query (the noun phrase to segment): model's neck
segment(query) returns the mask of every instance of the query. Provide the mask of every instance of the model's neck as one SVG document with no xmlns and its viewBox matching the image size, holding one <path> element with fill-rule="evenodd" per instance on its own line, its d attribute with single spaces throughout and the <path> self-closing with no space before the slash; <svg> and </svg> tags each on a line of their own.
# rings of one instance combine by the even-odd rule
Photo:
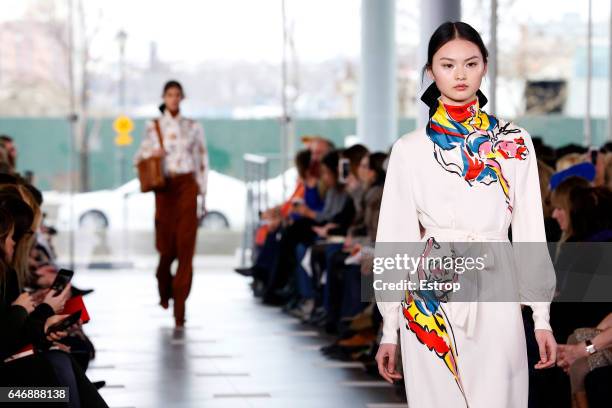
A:
<svg viewBox="0 0 612 408">
<path fill-rule="evenodd" d="M 454 100 L 443 95 L 440 98 L 440 100 L 444 105 L 449 106 L 454 106 L 458 107 L 467 106 L 471 104 L 477 100 L 477 96 L 475 95 L 465 100 L 457 101 L 459 100 Z"/>
<path fill-rule="evenodd" d="M 479 110 L 477 98 L 467 102 L 460 105 L 452 104 L 454 105 L 447 104 L 441 101 L 444 105 L 444 109 L 451 118 L 456 121 L 463 122 L 477 115 Z"/>
</svg>

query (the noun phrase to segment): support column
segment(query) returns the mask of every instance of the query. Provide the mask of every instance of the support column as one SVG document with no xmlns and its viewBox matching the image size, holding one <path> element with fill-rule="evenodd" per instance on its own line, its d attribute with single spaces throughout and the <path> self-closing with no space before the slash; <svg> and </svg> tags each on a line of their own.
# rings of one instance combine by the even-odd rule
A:
<svg viewBox="0 0 612 408">
<path fill-rule="evenodd" d="M 372 151 L 386 151 L 397 138 L 397 95 L 396 62 L 395 25 L 395 0 L 361 0 L 361 48 L 359 90 L 359 105 L 357 121 L 357 134 L 359 141 L 368 147 Z"/>
<path fill-rule="evenodd" d="M 612 0 L 610 2 L 609 30 L 609 44 L 608 48 L 609 58 L 608 87 L 608 129 L 607 140 L 612 142 Z"/>
<path fill-rule="evenodd" d="M 461 18 L 461 0 L 421 0 L 420 37 L 419 53 L 417 63 L 420 71 L 427 61 L 427 52 L 429 40 L 434 31 L 443 23 L 447 21 L 459 21 Z M 418 107 L 417 127 L 425 126 L 428 119 L 428 107 L 418 99 L 416 102 Z M 417 94 L 419 98 L 431 82 L 425 74 L 423 82 L 419 81 Z"/>
<path fill-rule="evenodd" d="M 498 7 L 498 0 L 491 0 L 490 31 L 490 42 L 488 48 L 489 53 L 488 64 L 488 76 L 490 80 L 490 88 L 488 97 L 489 99 L 489 105 L 487 111 L 492 114 L 497 115 L 497 97 L 498 57 L 498 48 L 497 33 L 498 19 L 497 15 Z"/>
<path fill-rule="evenodd" d="M 586 88 L 585 114 L 583 127 L 584 129 L 584 144 L 586 147 L 590 147 L 592 143 L 591 110 L 592 79 L 592 0 L 588 0 L 588 12 L 587 35 L 587 65 Z"/>
</svg>

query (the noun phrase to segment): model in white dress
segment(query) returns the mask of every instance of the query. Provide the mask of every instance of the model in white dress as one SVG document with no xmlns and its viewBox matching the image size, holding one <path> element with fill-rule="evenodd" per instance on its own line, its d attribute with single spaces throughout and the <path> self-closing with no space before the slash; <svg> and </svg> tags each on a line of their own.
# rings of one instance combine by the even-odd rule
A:
<svg viewBox="0 0 612 408">
<path fill-rule="evenodd" d="M 513 242 L 546 242 L 536 160 L 531 138 L 525 130 L 486 114 L 476 101 L 461 107 L 447 107 L 441 103 L 426 128 L 418 129 L 402 137 L 394 144 L 389 162 L 377 233 L 377 242 L 424 242 L 432 237 L 439 242 L 508 242 L 508 228 L 512 227 Z M 438 310 L 427 310 L 425 303 L 408 293 L 402 302 L 378 302 L 384 322 L 382 343 L 398 344 L 398 332 L 409 408 L 452 408 L 457 407 L 484 408 L 527 408 L 528 388 L 528 372 L 526 346 L 520 303 L 527 304 L 533 308 L 535 329 L 549 329 L 549 301 L 554 293 L 555 281 L 554 271 L 548 253 L 522 258 L 508 245 L 509 251 L 495 254 L 495 264 L 510 266 L 516 275 L 510 279 L 517 282 L 520 301 L 456 303 L 440 303 Z M 426 232 L 421 236 L 420 225 Z"/>
</svg>

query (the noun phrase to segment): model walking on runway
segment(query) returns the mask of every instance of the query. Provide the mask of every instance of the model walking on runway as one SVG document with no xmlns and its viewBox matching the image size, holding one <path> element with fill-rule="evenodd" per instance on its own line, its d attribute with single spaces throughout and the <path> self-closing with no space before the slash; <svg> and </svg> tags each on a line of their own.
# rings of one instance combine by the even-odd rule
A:
<svg viewBox="0 0 612 408">
<path fill-rule="evenodd" d="M 378 305 L 384 320 L 383 334 L 377 360 L 381 375 L 390 382 L 402 378 L 396 367 L 396 350 L 400 346 L 409 407 L 446 408 L 464 407 L 477 408 L 526 408 L 528 397 L 528 370 L 525 336 L 521 314 L 521 304 L 532 307 L 540 356 L 537 369 L 549 367 L 555 363 L 556 345 L 549 323 L 549 308 L 555 286 L 555 274 L 547 250 L 525 257 L 517 256 L 518 242 L 546 243 L 536 159 L 531 138 L 525 130 L 483 111 L 486 99 L 479 89 L 487 70 L 487 51 L 480 36 L 474 28 L 462 22 L 446 22 L 435 31 L 429 42 L 426 73 L 434 81 L 421 98 L 429 107 L 429 120 L 426 126 L 402 137 L 394 144 L 389 162 L 377 233 L 377 243 L 422 243 L 422 249 L 436 242 L 506 243 L 507 252 L 496 250 L 494 266 L 488 265 L 478 278 L 508 279 L 517 284 L 517 300 L 481 302 L 446 302 L 442 299 L 424 297 L 424 292 L 407 291 L 402 301 L 383 301 L 377 293 Z M 509 226 L 512 233 L 513 251 L 508 238 Z"/>
<path fill-rule="evenodd" d="M 173 298 L 175 324 L 177 328 L 182 328 L 185 321 L 185 304 L 191 288 L 193 271 L 192 263 L 195 250 L 198 225 L 198 195 L 201 195 L 201 215 L 205 215 L 205 199 L 209 166 L 206 145 L 202 126 L 196 121 L 182 116 L 179 107 L 184 95 L 182 85 L 176 81 L 170 81 L 165 84 L 163 91 L 164 103 L 160 106 L 161 116 L 147 123 L 146 130 L 141 146 L 135 157 L 135 162 L 154 156 L 164 157 L 165 188 L 155 191 L 156 210 L 155 219 L 156 247 L 160 256 L 157 271 L 157 276 L 160 304 L 164 308 L 168 308 L 170 299 Z M 174 277 L 171 273 L 171 264 L 178 259 L 178 267 Z"/>
</svg>

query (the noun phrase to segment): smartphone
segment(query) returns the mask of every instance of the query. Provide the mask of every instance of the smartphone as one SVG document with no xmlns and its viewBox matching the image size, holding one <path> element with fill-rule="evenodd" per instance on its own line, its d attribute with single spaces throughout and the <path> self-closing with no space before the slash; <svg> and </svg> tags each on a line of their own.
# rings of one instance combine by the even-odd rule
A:
<svg viewBox="0 0 612 408">
<path fill-rule="evenodd" d="M 341 158 L 339 161 L 339 181 L 343 183 L 345 183 L 347 180 L 350 173 L 350 162 L 348 158 Z"/>
<path fill-rule="evenodd" d="M 71 280 L 73 276 L 74 272 L 70 270 L 64 269 L 60 269 L 58 272 L 56 277 L 51 287 L 55 292 L 54 296 L 58 296 L 65 288 Z"/>
<path fill-rule="evenodd" d="M 81 310 L 79 310 L 64 319 L 57 323 L 56 323 L 48 328 L 46 333 L 49 334 L 55 332 L 67 330 L 70 327 L 77 323 L 81 317 Z"/>
</svg>

